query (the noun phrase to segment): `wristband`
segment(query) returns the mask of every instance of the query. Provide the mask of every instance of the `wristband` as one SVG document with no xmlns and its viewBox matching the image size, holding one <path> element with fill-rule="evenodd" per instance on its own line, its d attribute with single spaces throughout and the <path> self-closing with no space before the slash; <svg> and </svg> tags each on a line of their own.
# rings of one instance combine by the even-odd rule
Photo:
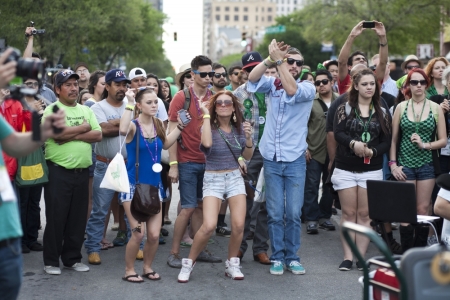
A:
<svg viewBox="0 0 450 300">
<path fill-rule="evenodd" d="M 125 106 L 127 107 L 125 109 L 129 110 L 134 111 L 134 107 L 136 106 L 129 104 Z"/>
<path fill-rule="evenodd" d="M 170 166 L 178 164 L 178 161 L 171 161 L 170 163 L 169 161 L 169 166 Z"/>
<path fill-rule="evenodd" d="M 208 114 L 204 114 L 203 117 L 203 119 L 210 119 L 210 115 Z"/>
<path fill-rule="evenodd" d="M 268 68 L 272 67 L 271 66 L 271 65 L 266 64 L 266 60 L 263 60 L 263 64 Z"/>
<path fill-rule="evenodd" d="M 266 58 L 270 61 L 269 62 L 274 63 L 277 61 L 272 60 L 270 56 L 270 55 Z"/>
<path fill-rule="evenodd" d="M 397 164 L 397 161 L 395 160 L 390 160 L 388 163 L 388 165 L 389 167 L 394 164 Z"/>
<path fill-rule="evenodd" d="M 244 161 L 244 159 L 241 155 L 238 159 L 238 161 Z"/>
</svg>

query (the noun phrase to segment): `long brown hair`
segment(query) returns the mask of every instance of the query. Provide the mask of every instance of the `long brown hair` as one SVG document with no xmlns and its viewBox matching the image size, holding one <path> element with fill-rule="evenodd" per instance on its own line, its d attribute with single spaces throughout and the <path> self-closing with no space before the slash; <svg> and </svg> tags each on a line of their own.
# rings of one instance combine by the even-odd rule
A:
<svg viewBox="0 0 450 300">
<path fill-rule="evenodd" d="M 163 145 L 165 142 L 166 138 L 166 134 L 164 126 L 161 120 L 153 116 L 152 115 L 152 120 L 154 125 L 156 129 L 157 135 L 162 141 Z M 141 102 L 145 94 L 155 94 L 156 97 L 156 95 L 152 89 L 147 88 L 138 92 L 135 99 L 136 103 L 140 103 L 141 105 Z M 136 119 L 138 118 L 141 112 L 137 109 L 136 105 L 135 110 Z M 159 101 L 158 97 L 157 100 Z"/>
<path fill-rule="evenodd" d="M 234 96 L 232 92 L 227 90 L 223 90 L 225 91 L 220 91 L 212 96 L 209 101 L 209 105 L 210 121 L 213 125 L 215 123 L 217 119 L 216 106 L 216 101 L 219 96 L 224 95 L 228 95 L 232 100 L 234 109 L 235 109 L 234 113 L 236 117 L 236 121 L 234 121 L 232 117 L 230 120 L 231 124 L 236 128 L 238 133 L 241 134 L 241 128 L 243 121 L 242 106 L 236 97 L 237 96 Z M 215 126 L 212 127 L 215 129 Z"/>
<path fill-rule="evenodd" d="M 372 98 L 372 102 L 380 124 L 383 131 L 386 135 L 390 134 L 391 129 L 391 125 L 388 116 L 387 118 L 388 112 L 383 112 L 381 105 L 380 87 L 375 75 L 371 69 L 367 68 L 360 71 L 353 75 L 351 89 L 350 87 L 348 103 L 351 107 L 357 110 L 359 114 L 361 114 L 358 103 L 359 92 L 356 88 L 360 81 L 362 77 L 366 75 L 372 75 L 375 81 L 375 92 Z M 354 114 L 354 110 L 352 110 L 351 114 Z"/>
</svg>

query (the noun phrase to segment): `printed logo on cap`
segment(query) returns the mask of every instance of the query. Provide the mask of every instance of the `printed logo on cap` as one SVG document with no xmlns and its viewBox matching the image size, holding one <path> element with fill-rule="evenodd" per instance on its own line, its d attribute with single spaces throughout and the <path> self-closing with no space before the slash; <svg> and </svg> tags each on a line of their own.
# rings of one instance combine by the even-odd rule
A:
<svg viewBox="0 0 450 300">
<path fill-rule="evenodd" d="M 125 77 L 125 75 L 124 71 L 120 70 L 121 71 L 116 71 L 115 74 L 116 79 L 118 77 Z"/>
<path fill-rule="evenodd" d="M 247 61 L 254 60 L 253 55 L 251 54 Z"/>
<path fill-rule="evenodd" d="M 75 73 L 71 70 L 65 70 L 60 73 L 60 74 L 65 77 L 71 75 Z"/>
</svg>

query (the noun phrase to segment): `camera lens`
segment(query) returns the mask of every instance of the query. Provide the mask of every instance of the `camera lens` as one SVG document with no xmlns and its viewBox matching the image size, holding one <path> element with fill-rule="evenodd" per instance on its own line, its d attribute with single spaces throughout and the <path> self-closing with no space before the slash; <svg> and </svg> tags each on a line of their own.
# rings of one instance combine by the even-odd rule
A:
<svg viewBox="0 0 450 300">
<path fill-rule="evenodd" d="M 11 54 L 5 61 L 4 65 L 5 64 L 11 61 L 17 61 L 16 74 L 19 77 L 30 78 L 40 80 L 45 77 L 45 64 L 43 61 L 39 61 L 27 58 L 25 59 L 20 57 L 20 51 L 14 48 Z"/>
</svg>

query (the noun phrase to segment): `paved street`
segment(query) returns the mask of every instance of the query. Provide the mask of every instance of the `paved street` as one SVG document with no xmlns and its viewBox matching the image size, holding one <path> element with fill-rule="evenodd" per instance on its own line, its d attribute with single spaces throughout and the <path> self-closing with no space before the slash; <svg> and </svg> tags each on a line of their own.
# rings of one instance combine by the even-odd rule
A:
<svg viewBox="0 0 450 300">
<path fill-rule="evenodd" d="M 294 275 L 286 270 L 283 276 L 274 276 L 269 274 L 269 266 L 265 266 L 253 261 L 251 251 L 247 252 L 241 264 L 246 279 L 242 281 L 234 281 L 224 276 L 224 263 L 215 264 L 199 263 L 195 266 L 189 283 L 185 284 L 176 283 L 179 270 L 168 267 L 166 260 L 169 253 L 173 228 L 173 224 L 164 226 L 170 233 L 166 244 L 159 247 L 153 267 L 161 276 L 163 280 L 154 282 L 147 280 L 139 285 L 122 281 L 121 278 L 124 274 L 124 259 L 125 247 L 118 247 L 101 252 L 102 265 L 96 266 L 89 265 L 91 269 L 86 273 L 63 269 L 61 275 L 55 276 L 44 274 L 43 267 L 42 252 L 34 252 L 24 255 L 24 277 L 19 299 L 87 299 L 91 300 L 104 299 L 260 299 L 362 299 L 362 289 L 357 280 L 362 273 L 355 268 L 348 272 L 340 272 L 337 267 L 342 261 L 342 252 L 339 240 L 338 231 L 328 232 L 321 230 L 318 235 L 306 235 L 306 226 L 302 227 L 301 262 L 306 269 L 306 275 Z M 228 238 L 213 235 L 215 243 L 207 247 L 210 251 L 226 260 Z M 176 205 L 179 197 L 176 192 L 170 211 L 170 218 L 174 221 L 176 217 Z M 378 254 L 371 243 L 367 258 Z M 136 271 L 142 273 L 142 262 L 136 261 Z M 45 225 L 44 202 L 41 200 L 43 226 Z M 111 242 L 116 232 L 108 231 L 108 237 Z M 182 256 L 187 257 L 189 248 L 182 248 Z M 83 249 L 83 263 L 87 264 L 87 255 Z M 339 215 L 333 217 L 333 222 L 338 225 Z M 38 240 L 42 241 L 42 229 Z"/>
</svg>

